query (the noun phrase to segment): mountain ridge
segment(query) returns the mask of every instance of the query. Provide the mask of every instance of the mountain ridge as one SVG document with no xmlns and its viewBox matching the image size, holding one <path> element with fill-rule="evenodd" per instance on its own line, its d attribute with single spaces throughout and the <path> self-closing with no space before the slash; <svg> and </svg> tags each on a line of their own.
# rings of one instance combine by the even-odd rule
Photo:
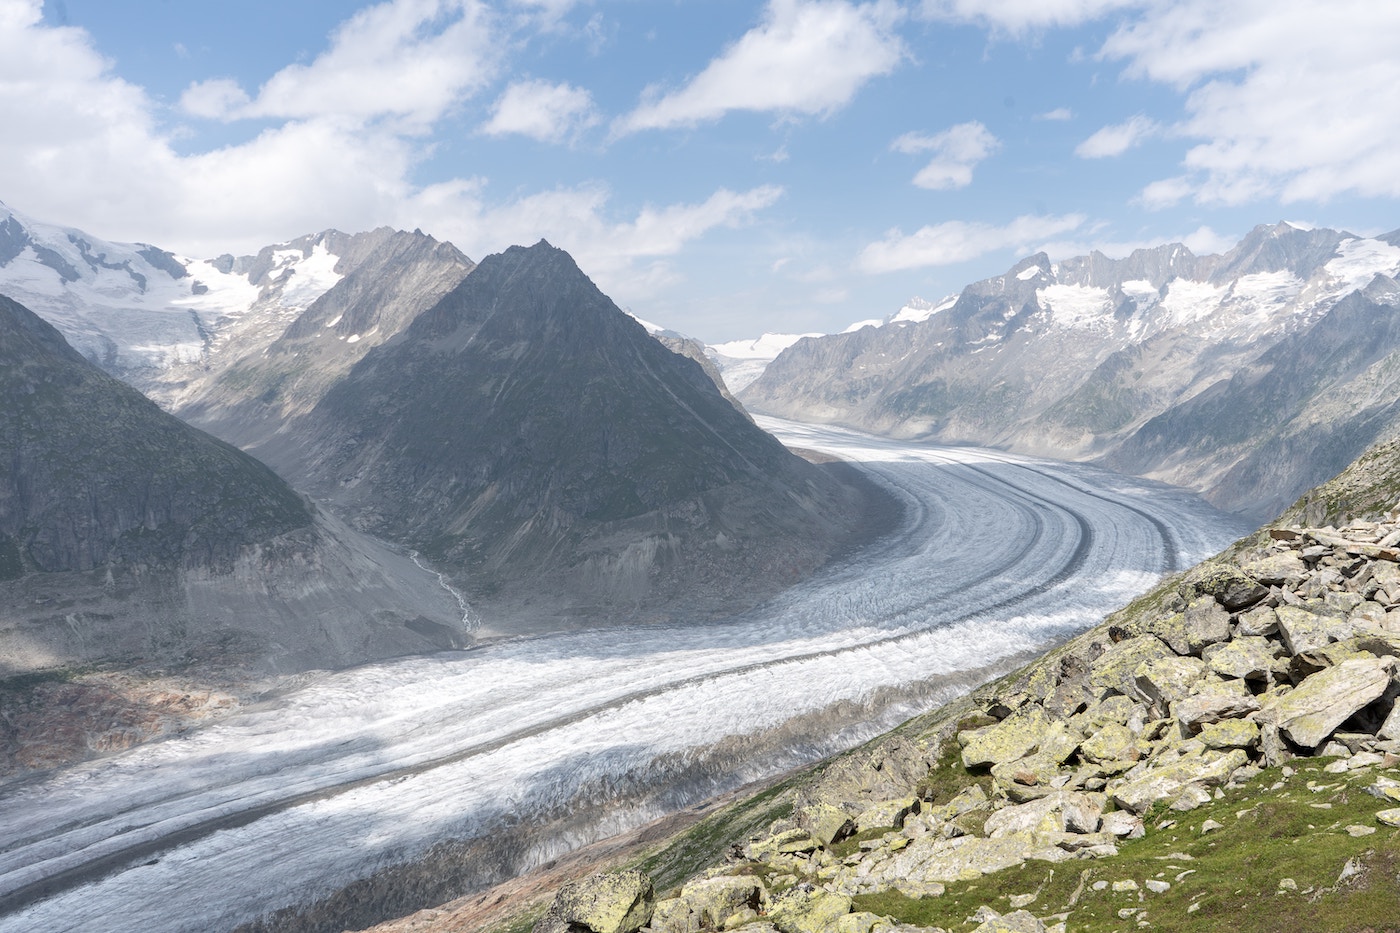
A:
<svg viewBox="0 0 1400 933">
<path fill-rule="evenodd" d="M 1181 244 L 1163 244 L 1114 261 L 1097 252 L 1052 264 L 1044 252 L 1024 257 L 1005 274 L 970 285 L 923 320 L 798 341 L 776 358 L 739 398 L 759 413 L 843 424 L 896 436 L 1007 447 L 1021 452 L 1095 461 L 1195 489 L 1219 506 L 1258 519 L 1267 517 L 1400 424 L 1373 411 L 1337 437 L 1346 443 L 1325 464 L 1310 466 L 1300 447 L 1274 444 L 1260 427 L 1213 440 L 1214 421 L 1186 417 L 1211 403 L 1231 417 L 1254 410 L 1294 433 L 1306 424 L 1349 418 L 1330 401 L 1361 379 L 1382 379 L 1400 339 L 1383 324 L 1396 304 L 1400 251 L 1386 239 L 1280 224 L 1259 226 L 1223 255 L 1198 257 Z M 1371 348 L 1369 368 L 1332 372 L 1310 347 L 1337 342 L 1339 333 Z M 1269 371 L 1289 397 L 1287 411 L 1263 410 L 1251 387 Z M 1373 304 L 1371 329 L 1346 303 L 1357 290 Z M 1285 453 L 1293 457 L 1287 470 L 1275 470 L 1270 462 Z"/>
</svg>

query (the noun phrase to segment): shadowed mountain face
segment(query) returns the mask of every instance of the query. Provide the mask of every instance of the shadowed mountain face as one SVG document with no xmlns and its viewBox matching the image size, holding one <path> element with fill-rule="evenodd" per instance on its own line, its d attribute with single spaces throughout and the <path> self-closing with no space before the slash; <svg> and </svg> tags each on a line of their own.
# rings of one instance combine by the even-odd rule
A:
<svg viewBox="0 0 1400 933">
<path fill-rule="evenodd" d="M 171 664 L 201 661 L 283 670 L 336 665 L 460 644 L 463 636 L 457 602 L 407 558 L 320 514 L 267 467 L 235 448 L 183 423 L 77 354 L 54 328 L 12 300 L 0 298 L 0 674 L 90 662 Z"/>
<path fill-rule="evenodd" d="M 408 544 L 455 571 L 478 601 L 540 613 L 567 606 L 586 615 L 647 615 L 683 592 L 699 612 L 727 610 L 770 594 L 821 564 L 837 546 L 856 509 L 856 495 L 827 472 L 792 455 L 726 401 L 698 364 L 661 346 L 596 288 L 567 254 L 543 242 L 489 257 L 449 295 L 416 319 L 402 334 L 370 353 L 326 393 L 313 412 L 255 451 L 295 483 L 330 502 L 367 530 Z"/>
<path fill-rule="evenodd" d="M 752 410 L 794 418 L 841 423 L 895 435 L 987 444 L 1061 458 L 1086 459 L 1199 490 L 1215 505 L 1262 520 L 1400 426 L 1395 400 L 1400 381 L 1399 252 L 1391 237 L 1365 238 L 1334 230 L 1259 226 L 1224 255 L 1196 257 L 1181 243 L 1140 250 L 1118 261 L 1096 253 L 1053 264 L 1044 253 L 1025 258 L 1004 275 L 973 284 L 925 320 L 800 341 L 780 355 L 740 397 Z"/>
<path fill-rule="evenodd" d="M 16 577 L 22 570 L 83 571 L 111 562 L 189 568 L 232 559 L 243 546 L 312 524 L 312 516 L 299 497 L 267 468 L 234 448 L 168 416 L 141 394 L 97 369 L 72 350 L 55 329 L 18 304 L 0 296 L 0 465 L 0 555 L 0 577 Z"/>
</svg>

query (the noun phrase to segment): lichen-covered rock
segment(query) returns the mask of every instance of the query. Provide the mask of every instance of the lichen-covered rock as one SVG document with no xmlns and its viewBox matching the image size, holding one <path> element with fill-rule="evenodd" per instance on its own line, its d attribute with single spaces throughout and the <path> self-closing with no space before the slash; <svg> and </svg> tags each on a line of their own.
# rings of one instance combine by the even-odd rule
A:
<svg viewBox="0 0 1400 933">
<path fill-rule="evenodd" d="M 1198 658 L 1171 656 L 1144 661 L 1136 670 L 1134 680 L 1140 694 L 1164 712 L 1175 702 L 1189 696 L 1207 672 L 1205 663 Z"/>
<path fill-rule="evenodd" d="M 1352 628 L 1343 619 L 1319 615 L 1297 606 L 1281 606 L 1276 609 L 1280 633 L 1289 654 L 1295 656 L 1311 649 L 1321 648 L 1334 641 L 1349 637 L 1353 634 Z"/>
<path fill-rule="evenodd" d="M 904 878 L 945 883 L 970 880 L 1032 860 L 1058 862 L 1070 857 L 1068 853 L 1052 845 L 1044 845 L 1022 838 L 988 839 L 975 836 L 961 836 L 951 839 L 919 838 L 888 863 L 884 875 L 890 879 Z"/>
<path fill-rule="evenodd" d="M 1296 744 L 1306 748 L 1316 748 L 1348 718 L 1383 695 L 1390 685 L 1395 667 L 1395 659 L 1381 659 L 1372 657 L 1351 659 L 1308 677 L 1296 688 L 1283 695 L 1269 698 L 1255 718 L 1260 722 L 1275 725 Z"/>
<path fill-rule="evenodd" d="M 1260 727 L 1253 721 L 1241 719 L 1231 719 L 1207 724 L 1202 728 L 1199 737 L 1206 747 L 1212 749 L 1249 748 L 1257 744 L 1260 738 Z"/>
<path fill-rule="evenodd" d="M 653 913 L 654 896 L 651 878 L 639 871 L 597 874 L 562 886 L 545 914 L 533 929 L 535 933 L 634 933 L 650 921 Z"/>
<path fill-rule="evenodd" d="M 1218 786 L 1224 784 L 1234 770 L 1248 763 L 1248 757 L 1244 751 L 1236 749 L 1215 757 L 1189 755 L 1179 760 L 1149 767 L 1139 775 L 1134 775 L 1109 790 L 1113 800 L 1120 807 L 1141 815 L 1156 802 L 1175 800 L 1188 785 Z"/>
<path fill-rule="evenodd" d="M 765 893 L 761 880 L 751 876 L 720 876 L 691 882 L 685 885 L 677 898 L 657 904 L 650 926 L 654 933 L 692 933 L 699 930 L 715 930 L 725 928 L 731 918 L 751 915 L 755 919 Z"/>
<path fill-rule="evenodd" d="M 831 893 L 808 883 L 801 883 L 772 898 L 768 904 L 767 917 L 782 933 L 830 933 L 842 917 L 851 913 L 852 903 L 848 897 Z"/>
<path fill-rule="evenodd" d="M 995 725 L 959 733 L 958 739 L 962 747 L 961 757 L 964 767 L 971 769 L 990 766 L 1024 758 L 1039 747 L 1041 740 L 1050 724 L 1042 708 L 1034 706 L 1023 712 L 1017 712 Z"/>
<path fill-rule="evenodd" d="M 1191 602 L 1184 613 L 1184 621 L 1189 653 L 1197 656 L 1207 646 L 1226 641 L 1230 638 L 1230 615 L 1223 606 L 1212 597 L 1203 597 Z"/>
<path fill-rule="evenodd" d="M 799 826 L 821 845 L 826 846 L 842 839 L 854 832 L 855 824 L 850 815 L 841 807 L 822 802 L 808 803 L 794 814 Z"/>
<path fill-rule="evenodd" d="M 1042 922 L 1032 914 L 1025 910 L 1018 910 L 1008 914 L 988 917 L 972 933 L 1046 933 L 1046 928 Z"/>
<path fill-rule="evenodd" d="M 855 827 L 858 832 L 887 827 L 897 830 L 903 828 L 906 819 L 910 814 L 919 813 L 922 803 L 916 796 L 908 796 L 899 799 L 881 802 L 866 808 L 854 819 Z"/>
<path fill-rule="evenodd" d="M 1089 675 L 1090 685 L 1098 689 L 1110 689 L 1129 696 L 1136 696 L 1135 679 L 1138 668 L 1145 662 L 1175 655 L 1171 648 L 1155 635 L 1148 634 L 1126 639 L 1106 649 L 1094 663 Z"/>
<path fill-rule="evenodd" d="M 1228 678 L 1255 680 L 1268 680 L 1278 652 L 1273 643 L 1265 637 L 1258 635 L 1237 635 L 1233 640 L 1223 644 L 1211 645 L 1203 651 L 1202 656 L 1211 671 Z M 1274 627 L 1278 626 L 1275 618 Z"/>
<path fill-rule="evenodd" d="M 1238 679 L 1222 682 L 1205 684 L 1200 690 L 1172 705 L 1171 712 L 1181 724 L 1191 731 L 1197 731 L 1204 723 L 1218 723 L 1222 720 L 1240 718 L 1259 709 L 1261 705 L 1242 685 Z"/>
</svg>

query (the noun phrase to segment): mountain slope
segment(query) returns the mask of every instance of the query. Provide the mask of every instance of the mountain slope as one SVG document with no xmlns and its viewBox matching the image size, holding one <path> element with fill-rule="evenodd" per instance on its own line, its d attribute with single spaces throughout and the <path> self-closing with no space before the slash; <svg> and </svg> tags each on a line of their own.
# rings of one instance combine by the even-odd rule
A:
<svg viewBox="0 0 1400 933">
<path fill-rule="evenodd" d="M 602 294 L 565 253 L 543 242 L 489 257 L 451 293 L 395 338 L 372 351 L 327 392 L 316 408 L 256 451 L 283 474 L 374 532 L 399 540 L 455 571 L 476 600 L 507 608 L 527 607 L 543 621 L 552 610 L 618 618 L 651 614 L 684 592 L 692 596 L 696 613 L 729 611 L 778 589 L 816 567 L 836 548 L 857 504 L 855 494 L 822 470 L 795 458 L 726 401 L 697 363 L 666 350 Z"/>
<path fill-rule="evenodd" d="M 111 243 L 80 230 L 38 222 L 0 204 L 0 292 L 24 304 L 56 327 L 81 354 L 169 408 L 184 404 L 213 419 L 229 396 L 223 370 L 233 367 L 232 383 L 297 399 L 317 380 L 306 374 L 285 386 L 289 358 L 317 348 L 317 371 L 331 340 L 353 361 L 455 285 L 471 269 L 471 262 L 452 247 L 415 231 L 411 234 L 385 228 L 352 236 L 331 230 L 263 248 L 256 255 L 193 260 L 144 244 Z M 296 327 L 297 319 L 326 297 L 303 327 L 314 326 L 321 340 Z M 281 338 L 280 355 L 259 364 L 261 355 Z"/>
<path fill-rule="evenodd" d="M 319 514 L 270 470 L 250 457 L 162 412 L 155 404 L 81 358 L 52 327 L 14 301 L 0 300 L 0 673 L 95 661 L 166 663 L 224 656 L 254 666 L 288 669 L 339 664 L 453 644 L 463 638 L 457 602 L 407 559 Z"/>
<path fill-rule="evenodd" d="M 1385 406 L 1400 335 L 1390 323 L 1400 302 L 1400 250 L 1385 239 L 1280 225 L 1258 227 L 1225 255 L 1199 257 L 1175 243 L 1112 260 L 1098 253 L 1053 264 L 1041 253 L 1023 260 L 1002 276 L 976 283 L 923 320 L 799 342 L 781 354 L 740 398 L 757 412 L 843 423 L 892 434 L 988 444 L 1065 458 L 1089 459 L 1201 490 L 1215 505 L 1265 518 L 1399 424 Z"/>
</svg>

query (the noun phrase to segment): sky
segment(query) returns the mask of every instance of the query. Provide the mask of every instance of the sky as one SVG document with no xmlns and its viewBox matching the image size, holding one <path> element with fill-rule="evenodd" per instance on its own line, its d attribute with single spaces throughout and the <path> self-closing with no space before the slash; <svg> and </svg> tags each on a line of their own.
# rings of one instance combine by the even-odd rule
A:
<svg viewBox="0 0 1400 933">
<path fill-rule="evenodd" d="M 167 0 L 0 0 L 0 200 L 37 220 L 76 227 L 111 241 L 151 243 L 194 258 L 243 253 L 324 229 L 416 228 L 453 243 L 473 259 L 543 238 L 566 250 L 611 298 L 640 317 L 714 343 L 771 332 L 829 332 L 894 313 L 914 296 L 936 301 L 1041 249 L 1057 260 L 1098 249 L 1112 256 L 1175 240 L 1200 253 L 1223 252 L 1257 224 L 1285 220 L 1372 235 L 1400 228 L 1400 4 L 1363 0 L 580 0 L 247 0 L 220 4 Z"/>
</svg>

